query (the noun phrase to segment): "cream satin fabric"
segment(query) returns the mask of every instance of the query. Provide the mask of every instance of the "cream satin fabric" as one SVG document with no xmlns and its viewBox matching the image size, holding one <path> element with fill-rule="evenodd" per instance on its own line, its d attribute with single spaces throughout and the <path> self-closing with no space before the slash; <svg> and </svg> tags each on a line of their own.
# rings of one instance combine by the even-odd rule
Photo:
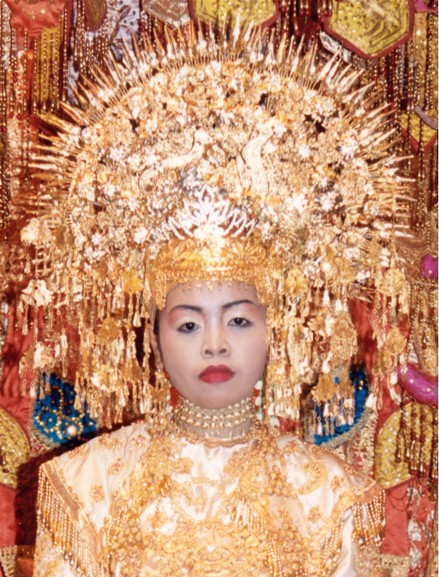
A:
<svg viewBox="0 0 439 577">
<path fill-rule="evenodd" d="M 40 495 L 42 513 L 39 525 L 34 577 L 100 577 L 104 575 L 104 526 L 118 489 L 130 490 L 131 475 L 144 467 L 150 442 L 148 432 L 144 424 L 136 424 L 96 439 L 46 464 L 43 469 L 42 477 L 49 483 L 60 509 L 45 510 L 44 497 Z M 236 491 L 241 471 L 235 477 L 224 474 L 233 457 L 254 441 L 230 447 L 208 447 L 201 443 L 179 438 L 175 440 L 178 462 L 187 464 L 186 472 L 172 473 L 172 483 L 186 491 L 185 497 L 170 498 L 164 493 L 162 498 L 147 505 L 140 516 L 142 530 L 146 536 L 156 522 L 157 511 L 160 511 L 160 532 L 172 541 L 178 525 L 178 510 L 184 507 L 185 514 L 193 521 L 195 527 L 212 518 L 229 527 L 233 522 L 230 515 L 230 508 L 225 505 L 227 498 Z M 346 503 L 362 493 L 362 479 L 349 475 L 343 463 L 332 454 L 318 450 L 289 436 L 279 436 L 276 442 L 282 453 L 287 455 L 284 473 L 288 483 L 298 491 L 300 503 L 295 499 L 286 500 L 286 512 L 304 536 L 318 525 L 310 523 L 309 519 L 317 508 L 323 517 L 329 519 L 342 502 Z M 353 517 L 351 507 L 341 510 L 342 538 L 340 554 L 329 573 L 317 577 L 354 577 L 360 574 L 356 567 L 357 545 L 352 541 Z M 49 536 L 57 525 L 55 517 L 64 515 L 63 510 L 78 529 L 79 538 L 92 543 L 92 553 L 98 561 L 96 566 L 88 565 L 83 572 L 75 559 L 75 545 L 62 540 L 58 535 Z M 167 559 L 163 551 L 157 551 L 154 556 L 148 555 L 144 559 L 155 560 L 151 566 L 147 560 L 140 570 L 133 571 L 133 577 L 162 576 L 166 574 Z M 203 531 L 198 542 L 192 544 L 201 549 L 221 540 L 221 530 L 210 536 Z M 259 564 L 252 559 L 251 577 L 272 577 L 262 558 L 259 569 L 254 568 Z M 336 497 L 333 488 L 335 480 L 348 487 L 349 499 Z M 234 577 L 236 572 L 225 563 L 220 573 L 216 572 L 214 577 Z M 182 568 L 180 576 L 207 577 L 207 573 L 195 573 Z M 288 560 L 283 559 L 283 572 L 285 577 L 289 575 Z M 277 511 L 276 497 L 272 496 L 269 510 Z M 72 555 L 72 563 L 67 563 L 62 556 L 67 553 Z M 193 506 L 188 507 L 187 492 L 193 496 Z M 252 476 L 253 472 L 243 467 L 242 473 Z M 116 577 L 120 574 L 120 567 L 112 571 Z M 315 531 L 315 535 L 321 535 L 324 527 Z M 278 522 L 272 518 L 273 528 Z M 223 493 L 218 495 L 218 486 Z"/>
</svg>

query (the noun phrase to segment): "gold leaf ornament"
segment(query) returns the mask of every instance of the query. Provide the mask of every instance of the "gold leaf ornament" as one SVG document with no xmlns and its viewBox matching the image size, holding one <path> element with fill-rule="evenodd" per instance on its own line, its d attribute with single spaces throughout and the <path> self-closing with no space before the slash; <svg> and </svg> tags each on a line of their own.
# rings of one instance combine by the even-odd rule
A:
<svg viewBox="0 0 439 577">
<path fill-rule="evenodd" d="M 111 317 L 104 320 L 98 332 L 97 337 L 101 342 L 106 343 L 110 343 L 115 340 L 120 336 L 120 327 L 118 321 Z"/>
<path fill-rule="evenodd" d="M 144 283 L 139 277 L 136 272 L 136 271 L 131 269 L 123 272 L 123 281 L 124 291 L 132 295 L 134 294 L 138 294 L 142 291 Z"/>
</svg>

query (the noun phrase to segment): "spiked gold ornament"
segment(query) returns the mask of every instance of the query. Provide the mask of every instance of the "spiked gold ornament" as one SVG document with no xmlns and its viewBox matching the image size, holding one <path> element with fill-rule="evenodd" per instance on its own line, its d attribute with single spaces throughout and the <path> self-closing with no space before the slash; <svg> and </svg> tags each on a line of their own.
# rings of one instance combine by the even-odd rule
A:
<svg viewBox="0 0 439 577">
<path fill-rule="evenodd" d="M 348 360 L 343 353 L 343 334 L 334 335 L 332 328 L 346 322 L 347 304 L 352 294 L 371 294 L 375 288 L 373 273 L 380 269 L 392 235 L 398 234 L 396 211 L 408 185 L 399 173 L 400 160 L 390 154 L 393 135 L 386 127 L 386 111 L 374 109 L 372 99 L 364 88 L 357 89 L 358 74 L 334 60 L 319 63 L 314 50 L 303 55 L 284 40 L 278 49 L 258 33 L 247 33 L 246 38 L 236 37 L 220 45 L 209 35 L 169 38 L 166 49 L 155 50 L 151 45 L 126 51 L 124 64 L 110 62 L 107 72 L 100 71 L 82 94 L 84 110 L 64 105 L 74 122 L 53 119 L 58 132 L 33 162 L 42 183 L 38 193 L 40 210 L 22 231 L 22 239 L 39 257 L 33 260 L 33 279 L 22 295 L 21 322 L 34 322 L 39 304 L 50 312 L 51 328 L 37 335 L 61 370 L 61 339 L 70 338 L 71 326 L 77 330 L 76 390 L 90 405 L 93 416 L 106 410 L 113 420 L 120 419 L 127 402 L 135 400 L 134 411 L 146 412 L 151 404 L 148 367 L 150 316 L 155 306 L 162 307 L 167 292 L 178 283 L 235 280 L 254 285 L 268 309 L 267 332 L 271 357 L 267 374 L 268 412 L 298 417 L 297 397 L 302 382 L 313 382 L 324 361 L 326 373 Z M 351 331 L 347 333 L 349 355 L 356 350 Z M 136 335 L 143 331 L 143 353 L 139 354 Z M 386 296 L 389 292 L 386 275 L 380 277 Z"/>
</svg>

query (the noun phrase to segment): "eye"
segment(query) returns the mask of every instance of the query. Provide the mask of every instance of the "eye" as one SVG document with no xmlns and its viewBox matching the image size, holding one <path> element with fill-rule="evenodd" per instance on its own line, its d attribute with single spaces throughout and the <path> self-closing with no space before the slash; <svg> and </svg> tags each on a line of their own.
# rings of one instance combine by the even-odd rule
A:
<svg viewBox="0 0 439 577">
<path fill-rule="evenodd" d="M 199 325 L 193 321 L 189 321 L 182 324 L 177 328 L 178 332 L 185 333 L 191 333 L 198 329 Z"/>
<path fill-rule="evenodd" d="M 228 323 L 229 326 L 242 327 L 246 327 L 252 325 L 251 321 L 243 317 L 233 317 Z"/>
</svg>

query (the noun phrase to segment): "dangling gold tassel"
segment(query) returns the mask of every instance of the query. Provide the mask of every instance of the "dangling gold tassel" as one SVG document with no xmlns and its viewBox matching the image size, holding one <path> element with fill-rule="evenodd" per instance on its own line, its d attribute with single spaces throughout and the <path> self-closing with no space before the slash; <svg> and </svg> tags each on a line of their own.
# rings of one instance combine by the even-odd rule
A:
<svg viewBox="0 0 439 577">
<path fill-rule="evenodd" d="M 282 327 L 282 319 L 274 318 L 279 316 L 279 311 L 274 311 L 271 306 L 267 311 L 268 345 L 268 356 L 269 358 L 266 371 L 266 391 L 265 395 L 266 411 L 267 418 L 274 417 L 279 417 L 294 421 L 298 421 L 299 417 L 298 404 L 298 400 L 295 396 L 295 391 L 291 385 L 289 377 L 288 360 L 286 352 L 286 340 L 285 331 L 277 327 Z"/>
<path fill-rule="evenodd" d="M 151 396 L 150 412 L 149 416 L 153 425 L 158 426 L 165 424 L 170 410 L 170 382 L 167 375 L 163 369 L 157 368 L 155 372 L 155 384 L 149 387 L 149 392 Z"/>
<path fill-rule="evenodd" d="M 60 99 L 60 88 L 62 71 L 60 65 L 61 46 L 63 42 L 64 28 L 64 17 L 61 17 L 58 26 L 51 28 L 47 28 L 43 30 L 35 48 L 35 75 L 33 101 L 33 106 L 36 111 L 43 114 L 56 111 L 58 107 Z"/>
</svg>

